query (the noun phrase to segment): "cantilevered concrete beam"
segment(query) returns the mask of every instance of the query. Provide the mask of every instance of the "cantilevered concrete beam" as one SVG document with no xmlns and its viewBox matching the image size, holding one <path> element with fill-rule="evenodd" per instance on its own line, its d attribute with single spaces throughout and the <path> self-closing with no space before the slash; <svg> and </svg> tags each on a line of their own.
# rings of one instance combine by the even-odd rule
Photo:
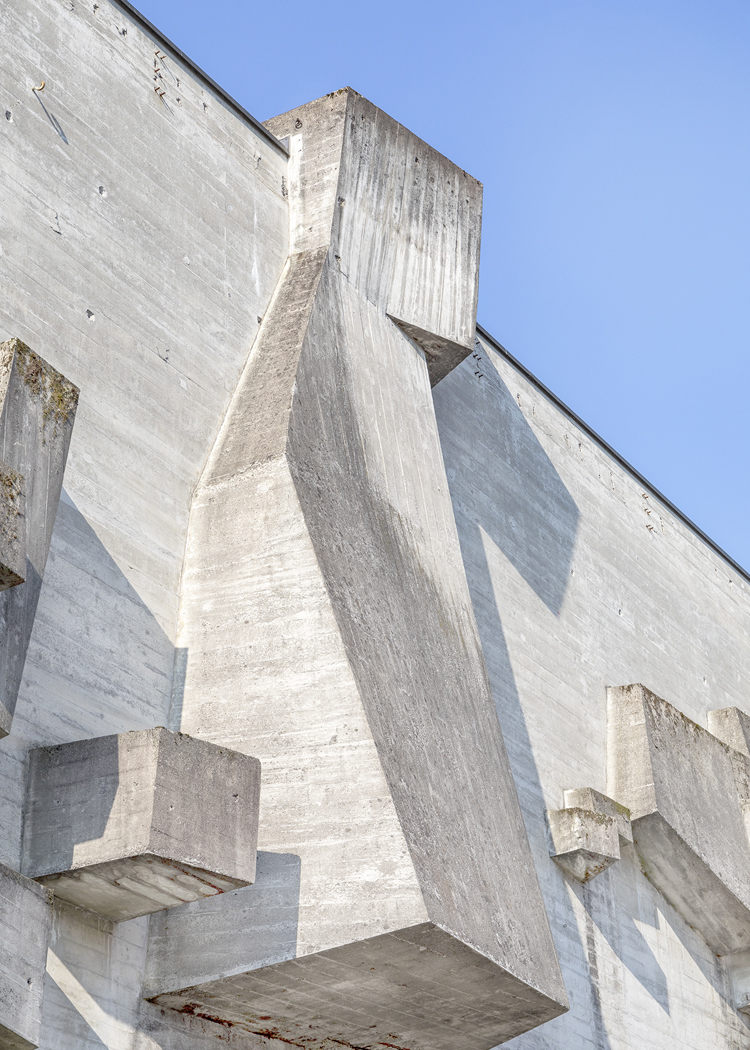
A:
<svg viewBox="0 0 750 1050">
<path fill-rule="evenodd" d="M 634 839 L 649 878 L 719 956 L 750 950 L 750 848 L 744 818 L 750 796 L 750 763 L 747 756 L 717 738 L 640 684 L 608 689 L 608 794 L 630 809 Z"/>
<path fill-rule="evenodd" d="M 24 833 L 23 871 L 63 899 L 118 922 L 253 883 L 255 876 L 260 766 L 257 759 L 159 728 L 152 730 L 81 741 L 32 750 Z"/>
<path fill-rule="evenodd" d="M 262 898 L 250 890 L 171 912 L 169 925 L 153 919 L 147 993 L 155 1001 L 296 1041 L 300 1027 L 313 1025 L 311 1038 L 369 1047 L 382 1040 L 397 1048 L 491 1047 L 559 1015 L 568 1005 L 488 681 L 462 561 L 432 405 L 431 387 L 474 346 L 482 188 L 479 183 L 348 88 L 268 122 L 275 135 L 288 139 L 292 254 L 194 498 L 183 581 L 180 644 L 189 652 L 181 717 L 183 730 L 260 756 L 264 766 L 261 849 L 299 857 L 297 896 L 275 950 L 253 930 L 270 926 Z M 297 974 L 314 973 L 315 991 L 302 997 Z"/>
<path fill-rule="evenodd" d="M 78 400 L 78 389 L 17 338 L 0 344 L 0 459 L 4 464 L 0 478 L 0 536 L 15 545 L 11 553 L 16 563 L 8 567 L 14 576 L 0 569 L 0 738 L 6 736 L 10 731 L 46 564 Z M 13 498 L 14 507 L 8 507 L 7 499 L 21 483 L 25 491 L 25 510 L 18 514 L 21 502 L 19 495 Z"/>
<path fill-rule="evenodd" d="M 0 1046 L 5 1050 L 32 1050 L 39 1045 L 42 1014 L 42 1001 L 47 954 L 52 922 L 52 893 L 0 863 Z"/>
<path fill-rule="evenodd" d="M 565 808 L 548 812 L 548 823 L 553 846 L 550 856 L 561 868 L 578 881 L 587 882 L 620 859 L 620 844 L 633 842 L 628 810 L 603 794 L 590 788 L 568 790 L 564 792 Z"/>
</svg>

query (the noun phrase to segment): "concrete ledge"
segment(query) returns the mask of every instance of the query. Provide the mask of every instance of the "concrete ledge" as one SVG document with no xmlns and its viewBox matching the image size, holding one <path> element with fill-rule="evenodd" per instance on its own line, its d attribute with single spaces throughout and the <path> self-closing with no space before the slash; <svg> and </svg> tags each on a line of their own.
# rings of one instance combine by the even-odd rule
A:
<svg viewBox="0 0 750 1050">
<path fill-rule="evenodd" d="M 42 1002 L 47 953 L 52 921 L 52 893 L 9 868 L 0 864 L 0 1046 L 5 1050 L 32 1050 L 39 1045 L 41 1028 Z"/>
<path fill-rule="evenodd" d="M 23 871 L 67 901 L 118 922 L 253 883 L 255 876 L 260 778 L 260 763 L 254 758 L 203 741 L 160 728 L 32 750 L 23 845 Z"/>
<path fill-rule="evenodd" d="M 203 985 L 154 995 L 151 1002 L 194 1016 L 210 1019 L 287 1044 L 312 1048 L 331 1046 L 326 1040 L 360 1050 L 488 1050 L 563 1013 L 566 1008 L 530 986 L 434 924 L 425 923 L 249 972 L 236 974 Z"/>
<path fill-rule="evenodd" d="M 726 744 L 640 684 L 608 689 L 608 791 L 631 811 L 633 834 L 645 874 L 691 926 L 698 930 L 718 956 L 750 950 L 750 845 L 744 823 L 750 791 L 750 764 L 743 754 Z"/>
</svg>

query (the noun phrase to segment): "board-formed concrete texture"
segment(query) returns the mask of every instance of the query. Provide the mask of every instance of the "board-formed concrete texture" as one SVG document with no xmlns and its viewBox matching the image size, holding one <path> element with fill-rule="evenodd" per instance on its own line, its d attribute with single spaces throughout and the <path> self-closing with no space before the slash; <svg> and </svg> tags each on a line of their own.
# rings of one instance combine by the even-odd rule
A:
<svg viewBox="0 0 750 1050">
<path fill-rule="evenodd" d="M 26 567 L 25 486 L 23 475 L 0 460 L 0 591 L 19 585 L 25 581 Z"/>
<path fill-rule="evenodd" d="M 245 975 L 217 981 L 176 994 L 159 996 L 158 1003 L 194 1014 L 221 1018 L 242 1029 L 296 1046 L 309 1047 L 335 1044 L 369 1050 L 395 1046 L 400 1050 L 477 1050 L 495 1047 L 499 1030 L 526 1025 L 529 1012 L 536 1010 L 536 998 L 520 980 L 498 980 L 497 968 L 491 961 L 429 922 L 292 960 Z M 283 1001 L 283 1016 L 279 1016 L 279 999 Z"/>
<path fill-rule="evenodd" d="M 477 288 L 481 189 L 477 182 L 348 88 L 268 122 L 271 131 L 289 141 L 292 256 L 194 498 L 186 555 L 179 644 L 190 652 L 181 707 L 185 730 L 260 755 L 265 771 L 262 848 L 301 856 L 296 959 L 345 946 L 358 958 L 359 943 L 431 923 L 444 940 L 457 985 L 439 1008 L 448 1034 L 459 1025 L 468 1044 L 491 1047 L 561 1014 L 567 1002 L 486 675 L 450 504 L 432 403 L 428 357 L 445 364 L 459 344 L 471 352 Z M 244 975 L 227 970 L 217 943 L 206 952 L 201 984 L 212 1002 L 203 1011 L 232 1023 L 259 1024 L 252 1000 L 258 962 L 251 928 L 239 931 L 228 908 L 243 914 L 243 901 L 234 896 L 217 908 L 217 938 L 233 925 L 246 940 Z M 297 1039 L 297 1024 L 315 1025 L 315 1038 L 362 1042 L 365 1015 L 350 1005 L 368 993 L 369 975 L 358 965 L 348 970 L 349 1004 L 326 1031 L 314 999 L 289 1014 L 295 968 L 275 968 L 276 1004 L 267 995 L 262 1011 L 280 1038 Z M 403 996 L 413 1001 L 413 1013 L 387 1012 L 393 991 L 374 997 L 371 1023 L 383 1023 L 394 1045 L 426 1049 L 434 1043 L 432 953 L 425 949 L 398 971 Z M 469 991 L 475 956 L 484 958 L 483 984 L 502 1006 L 480 1026 Z M 155 973 L 153 1002 L 191 1010 L 201 991 L 162 983 Z M 333 996 L 340 977 L 322 964 L 317 977 Z M 389 950 L 401 951 L 399 939 L 376 940 L 387 972 Z M 300 783 L 316 802 L 314 814 L 298 807 Z M 425 343 L 403 333 L 401 322 L 430 335 Z M 174 914 L 165 943 L 184 936 Z M 182 916 L 188 937 L 195 917 L 188 908 Z M 198 946 L 185 957 L 200 963 Z"/>
<path fill-rule="evenodd" d="M 750 761 L 642 685 L 608 688 L 608 790 L 630 810 L 634 840 L 649 878 L 720 956 L 750 950 L 750 846 L 743 816 L 743 803 L 750 803 Z"/>
<path fill-rule="evenodd" d="M 629 810 L 621 804 L 601 793 L 591 788 L 580 788 L 564 790 L 564 802 L 566 808 L 573 808 L 577 807 L 588 811 L 613 817 L 616 822 L 619 841 L 621 845 L 632 844 L 633 836 Z"/>
<path fill-rule="evenodd" d="M 712 734 L 735 750 L 739 751 L 750 758 L 750 716 L 736 706 L 708 712 L 708 729 Z"/>
<path fill-rule="evenodd" d="M 13 338 L 0 344 L 0 458 L 4 462 L 0 472 L 0 536 L 12 562 L 8 567 L 13 575 L 0 568 L 0 624 L 0 738 L 10 732 L 48 555 L 79 396 L 78 389 L 19 339 Z"/>
<path fill-rule="evenodd" d="M 576 808 L 597 814 L 607 789 L 607 685 L 641 681 L 739 754 L 750 708 L 750 583 L 747 576 L 481 329 L 473 342 L 480 186 L 355 94 L 343 91 L 263 127 L 123 1 L 18 0 L 1 6 L 0 131 L 0 341 L 17 337 L 82 391 L 10 733 L 0 741 L 0 861 L 19 871 L 30 750 L 165 726 L 264 760 L 256 883 L 120 923 L 56 898 L 39 1040 L 44 1050 L 266 1050 L 281 1045 L 271 1014 L 260 1014 L 260 981 L 291 986 L 300 966 L 316 977 L 283 1016 L 295 1032 L 313 1008 L 342 1044 L 369 1009 L 380 1042 L 397 1044 L 382 1003 L 411 1034 L 416 1004 L 393 990 L 401 964 L 452 1003 L 416 1018 L 433 1045 L 495 1038 L 497 1020 L 481 979 L 459 988 L 461 975 L 498 972 L 492 953 L 473 941 L 500 933 L 517 970 L 558 966 L 545 941 L 550 927 L 571 1009 L 511 1040 L 512 1050 L 750 1050 L 750 953 L 718 956 L 643 871 L 637 849 L 618 828 L 620 860 L 582 884 L 549 858 L 547 811 Z M 348 1015 L 344 983 L 333 994 L 330 967 L 359 968 L 356 1016 Z M 423 831 L 456 805 L 455 831 L 420 854 Z M 511 773 L 489 807 L 493 768 L 505 768 L 496 744 L 500 725 Z M 739 821 L 721 824 L 741 851 L 743 766 L 734 764 Z M 527 834 L 509 811 L 509 838 L 496 832 L 514 787 Z M 442 630 L 455 637 L 425 672 Z M 457 929 L 433 914 L 441 906 L 464 923 Z M 275 48 L 284 63 L 283 41 L 258 39 L 253 46 Z M 475 877 L 484 863 L 495 881 L 486 888 Z M 527 860 L 507 877 L 518 844 Z M 162 992 L 178 1010 L 147 1001 Z M 455 1032 L 471 1001 L 470 1027 Z M 413 683 L 431 682 L 428 703 Z M 461 965 L 440 976 L 454 951 Z M 435 721 L 409 722 L 426 708 Z M 480 850 L 466 831 L 481 827 Z"/>
<path fill-rule="evenodd" d="M 552 847 L 550 855 L 557 864 L 572 877 L 584 884 L 620 859 L 620 841 L 617 815 L 589 807 L 577 806 L 574 802 L 564 809 L 549 811 L 548 818 Z"/>
<path fill-rule="evenodd" d="M 0 863 L 0 1046 L 5 1050 L 32 1050 L 40 1045 L 44 978 L 52 921 L 52 895 L 49 891 Z"/>
<path fill-rule="evenodd" d="M 260 770 L 257 759 L 159 728 L 31 750 L 22 870 L 63 900 L 118 922 L 251 884 L 255 878 Z"/>
</svg>

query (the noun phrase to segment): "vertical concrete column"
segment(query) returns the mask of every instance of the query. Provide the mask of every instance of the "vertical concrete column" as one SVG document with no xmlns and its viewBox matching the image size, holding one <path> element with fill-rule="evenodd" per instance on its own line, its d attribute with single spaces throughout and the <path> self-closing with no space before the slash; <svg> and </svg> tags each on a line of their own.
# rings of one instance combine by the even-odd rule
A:
<svg viewBox="0 0 750 1050">
<path fill-rule="evenodd" d="M 40 1042 L 44 978 L 52 921 L 52 892 L 0 863 L 0 1046 L 5 1050 L 34 1050 Z"/>
<path fill-rule="evenodd" d="M 426 934 L 382 941 L 391 931 L 429 928 L 431 949 L 454 954 L 463 984 L 455 999 L 471 1007 L 471 964 L 460 962 L 467 947 L 487 962 L 495 1007 L 483 1003 L 483 1030 L 444 1028 L 450 1046 L 492 1046 L 561 1013 L 568 1005 L 488 682 L 463 567 L 432 405 L 431 387 L 473 349 L 481 212 L 481 184 L 348 88 L 269 122 L 271 131 L 290 142 L 289 194 L 293 253 L 194 498 L 183 582 L 181 645 L 189 651 L 181 720 L 183 730 L 259 755 L 265 768 L 259 848 L 302 857 L 294 958 L 349 944 L 372 944 L 373 966 L 353 962 L 352 994 L 391 958 L 393 981 L 428 979 Z M 202 973 L 198 945 L 191 947 L 194 912 L 152 925 L 151 992 L 219 979 L 214 948 Z M 236 974 L 278 960 L 253 954 L 252 909 L 240 894 L 217 908 L 216 934 L 232 945 L 234 1012 L 223 991 L 212 996 L 210 1011 L 252 1027 L 252 997 L 239 989 Z M 351 1026 L 332 1016 L 320 1034 L 360 1044 L 400 1033 L 410 1046 L 443 1046 L 426 1001 L 407 1024 L 390 1017 L 385 981 L 371 1020 L 357 1004 Z M 306 1017 L 291 1019 L 264 999 L 263 1009 L 283 1038 L 293 1038 Z M 194 987 L 190 995 L 158 1001 L 197 1010 Z M 434 972 L 432 994 L 443 995 L 445 975 Z M 321 1009 L 330 1011 L 330 992 L 321 989 Z M 399 978 L 394 952 L 409 960 Z M 190 957 L 190 970 L 175 963 L 178 955 Z"/>
<path fill-rule="evenodd" d="M 25 514 L 12 516 L 24 533 L 14 541 L 26 552 L 24 572 L 17 572 L 25 581 L 0 592 L 0 739 L 9 733 L 32 629 L 57 510 L 69 444 L 78 401 L 78 389 L 18 339 L 12 339 L 0 345 L 0 460 L 4 461 L 5 478 L 22 479 L 25 490 Z"/>
</svg>

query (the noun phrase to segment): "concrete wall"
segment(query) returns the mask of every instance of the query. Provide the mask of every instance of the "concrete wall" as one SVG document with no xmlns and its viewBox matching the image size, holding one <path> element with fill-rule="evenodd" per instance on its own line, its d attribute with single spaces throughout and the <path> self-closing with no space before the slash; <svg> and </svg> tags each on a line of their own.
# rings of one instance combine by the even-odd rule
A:
<svg viewBox="0 0 750 1050">
<path fill-rule="evenodd" d="M 606 792 L 606 686 L 642 681 L 704 728 L 709 710 L 733 705 L 748 711 L 750 585 L 507 359 L 481 338 L 474 355 L 434 388 L 434 401 L 459 534 L 487 665 L 571 1004 L 571 1012 L 508 1044 L 525 1050 L 666 1048 L 749 1047 L 749 1030 L 733 1009 L 730 977 L 722 963 L 641 873 L 634 847 L 623 847 L 623 859 L 583 887 L 565 876 L 550 858 L 544 811 L 562 807 L 564 789 L 587 786 Z"/>
<path fill-rule="evenodd" d="M 21 0 L 0 10 L 5 59 L 0 70 L 0 281 L 0 341 L 17 335 L 82 390 L 61 500 L 11 734 L 0 742 L 0 861 L 18 870 L 28 749 L 181 721 L 185 653 L 175 642 L 190 500 L 290 251 L 289 166 L 284 150 L 169 51 L 112 1 Z M 570 1012 L 507 1044 L 524 1050 L 749 1049 L 749 1029 L 734 1009 L 729 970 L 642 875 L 635 848 L 585 886 L 568 879 L 550 858 L 545 812 L 563 806 L 565 789 L 589 787 L 606 792 L 606 687 L 640 681 L 704 728 L 708 711 L 735 706 L 748 712 L 750 585 L 512 363 L 486 342 L 434 388 L 433 399 L 463 558 L 490 682 L 571 1006 Z M 275 1042 L 142 1002 L 149 924 L 142 918 L 118 925 L 57 902 L 39 1044 L 46 1050 L 191 1050 L 275 1046 Z M 298 854 L 267 836 L 255 884 L 265 924 L 252 930 L 260 959 L 285 959 L 296 951 L 301 868 Z M 309 642 L 286 651 L 339 676 L 341 689 L 310 748 L 321 751 L 336 731 L 337 705 L 355 685 L 343 645 L 315 651 Z M 296 567 L 301 615 L 309 609 L 335 635 L 314 547 Z M 288 484 L 265 527 L 284 541 L 284 524 L 299 512 Z M 325 767 L 313 792 L 301 788 L 291 824 L 325 793 Z M 392 811 L 372 809 L 361 818 L 375 829 L 370 848 L 376 858 L 378 821 L 398 829 Z M 355 753 L 358 727 L 371 732 L 364 712 L 359 725 L 350 721 L 342 744 Z M 280 479 L 270 473 L 257 481 L 271 495 Z M 198 706 L 189 715 L 191 731 L 201 732 Z M 372 783 L 384 776 L 372 753 Z M 159 950 L 169 931 L 160 930 L 151 943 Z M 281 764 L 268 772 L 282 785 Z"/>
<path fill-rule="evenodd" d="M 0 744 L 0 862 L 20 868 L 21 814 L 28 748 L 168 724 L 175 666 L 178 703 L 181 659 L 174 645 L 183 552 L 191 495 L 287 256 L 286 154 L 260 127 L 241 118 L 223 98 L 169 52 L 115 4 L 22 0 L 0 10 L 4 58 L 0 72 L 0 282 L 0 340 L 17 335 L 82 390 L 47 567 L 12 730 Z M 105 1013 L 132 1027 L 147 919 L 122 924 L 103 949 L 105 965 L 72 908 L 56 926 L 57 953 L 84 989 Z M 44 1009 L 44 1047 L 89 1048 L 117 1045 L 83 1021 L 52 976 Z"/>
</svg>

